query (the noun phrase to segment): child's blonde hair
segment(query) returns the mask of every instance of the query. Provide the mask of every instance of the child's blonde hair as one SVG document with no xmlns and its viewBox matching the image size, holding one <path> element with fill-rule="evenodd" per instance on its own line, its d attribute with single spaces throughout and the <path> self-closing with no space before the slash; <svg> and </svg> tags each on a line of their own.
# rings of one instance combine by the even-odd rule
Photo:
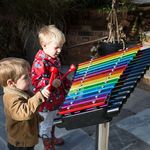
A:
<svg viewBox="0 0 150 150">
<path fill-rule="evenodd" d="M 27 74 L 30 70 L 30 65 L 26 60 L 19 58 L 12 57 L 8 57 L 8 58 L 1 59 L 0 62 L 0 86 L 5 87 L 7 86 L 7 81 L 8 79 L 12 79 L 15 83 L 23 74 Z"/>
<path fill-rule="evenodd" d="M 55 40 L 59 43 L 63 45 L 65 42 L 66 41 L 65 36 L 62 31 L 58 29 L 55 25 L 46 25 L 44 26 L 39 30 L 38 35 L 39 40 L 40 44 L 43 42 L 44 42 L 45 36 L 49 36 L 50 37 L 49 41 L 50 40 L 49 42 L 53 41 L 54 40 Z"/>
</svg>

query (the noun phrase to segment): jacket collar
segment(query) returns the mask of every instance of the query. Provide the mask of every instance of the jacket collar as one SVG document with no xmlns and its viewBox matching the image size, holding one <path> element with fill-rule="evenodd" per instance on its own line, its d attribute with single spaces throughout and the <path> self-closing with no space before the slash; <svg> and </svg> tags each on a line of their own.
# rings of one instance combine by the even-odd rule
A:
<svg viewBox="0 0 150 150">
<path fill-rule="evenodd" d="M 31 97 L 26 93 L 28 92 L 25 92 L 19 89 L 13 87 L 9 88 L 11 87 L 6 87 L 2 88 L 4 89 L 4 95 L 6 93 L 11 94 L 15 94 L 19 96 L 21 96 L 27 99 L 27 98 Z"/>
<path fill-rule="evenodd" d="M 59 68 L 60 66 L 60 61 L 58 57 L 57 58 L 53 58 L 46 54 L 43 50 L 39 50 L 38 54 L 38 58 L 39 56 L 41 60 L 42 59 L 49 61 L 55 66 Z"/>
</svg>

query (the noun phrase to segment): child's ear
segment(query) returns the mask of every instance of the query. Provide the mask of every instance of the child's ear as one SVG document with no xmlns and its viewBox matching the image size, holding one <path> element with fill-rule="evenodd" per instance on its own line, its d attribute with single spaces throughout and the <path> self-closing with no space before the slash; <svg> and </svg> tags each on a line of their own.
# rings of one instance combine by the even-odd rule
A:
<svg viewBox="0 0 150 150">
<path fill-rule="evenodd" d="M 46 47 L 46 43 L 42 41 L 41 43 L 41 47 L 44 48 Z"/>
<path fill-rule="evenodd" d="M 14 85 L 14 81 L 12 79 L 8 79 L 7 82 L 7 86 L 13 87 L 12 86 Z"/>
</svg>

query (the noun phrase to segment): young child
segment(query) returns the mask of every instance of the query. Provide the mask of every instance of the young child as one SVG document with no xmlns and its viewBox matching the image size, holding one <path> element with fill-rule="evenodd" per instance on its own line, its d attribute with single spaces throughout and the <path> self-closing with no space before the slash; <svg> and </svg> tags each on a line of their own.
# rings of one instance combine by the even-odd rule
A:
<svg viewBox="0 0 150 150">
<path fill-rule="evenodd" d="M 49 82 L 49 80 L 51 76 L 51 68 L 54 67 L 58 69 L 58 74 L 54 75 L 56 76 L 54 80 L 52 85 L 53 85 L 50 92 L 51 93 L 48 101 L 45 102 L 40 106 L 39 111 L 40 115 L 44 116 L 44 121 L 40 123 L 40 130 L 39 135 L 42 137 L 45 150 L 49 150 L 49 148 L 53 146 L 52 142 L 52 140 L 55 145 L 62 145 L 64 142 L 62 138 L 56 138 L 54 135 L 54 130 L 53 121 L 56 116 L 57 110 L 64 100 L 67 88 L 68 90 L 69 88 L 69 80 L 66 78 L 62 80 L 62 75 L 63 75 L 60 70 L 61 69 L 61 65 L 60 61 L 58 57 L 59 53 L 60 53 L 64 43 L 65 43 L 65 37 L 63 33 L 57 28 L 53 25 L 45 25 L 39 30 L 38 34 L 39 42 L 43 50 L 39 50 L 36 55 L 32 65 L 32 83 L 34 88 L 34 92 L 36 92 L 44 88 Z M 53 139 L 52 137 L 53 134 Z"/>
<path fill-rule="evenodd" d="M 16 58 L 8 57 L 10 58 L 5 58 L 1 60 L 0 61 L 0 86 L 2 86 L 4 90 L 3 101 L 6 120 L 6 129 L 7 133 L 8 145 L 9 150 L 34 150 L 34 146 L 38 143 L 38 121 L 42 121 L 42 117 L 40 117 L 37 111 L 38 108 L 41 103 L 44 102 L 44 99 L 49 97 L 50 93 L 47 89 L 49 87 L 48 86 L 44 88 L 33 96 L 31 96 L 31 92 L 29 92 L 30 82 L 30 67 L 29 63 L 25 60 L 20 58 Z"/>
</svg>

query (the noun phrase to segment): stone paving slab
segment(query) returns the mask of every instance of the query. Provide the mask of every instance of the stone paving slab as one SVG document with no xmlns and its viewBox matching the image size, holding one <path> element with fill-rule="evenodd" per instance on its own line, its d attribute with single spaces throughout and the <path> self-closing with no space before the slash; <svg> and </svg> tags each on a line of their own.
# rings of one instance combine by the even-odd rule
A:
<svg viewBox="0 0 150 150">
<path fill-rule="evenodd" d="M 95 144 L 94 140 L 91 139 L 83 130 L 79 129 L 80 130 L 77 130 L 65 136 L 64 135 L 64 140 L 66 141 L 65 145 L 61 148 L 58 148 L 58 150 L 95 150 Z"/>
<path fill-rule="evenodd" d="M 147 131 L 150 131 L 150 109 L 147 109 L 143 111 L 138 113 L 135 115 L 128 117 L 125 119 L 124 119 L 117 123 L 117 127 L 118 127 L 127 131 L 130 133 L 131 133 L 140 139 L 149 144 L 150 144 L 150 133 Z"/>
<path fill-rule="evenodd" d="M 141 140 L 134 135 L 128 132 L 127 131 L 120 128 L 115 125 L 112 125 L 110 128 L 109 143 L 108 150 L 150 150 L 150 145 L 146 143 L 142 140 Z"/>
<path fill-rule="evenodd" d="M 3 107 L 2 95 L 0 95 L 0 146 L 0 150 L 8 150 L 7 145 L 6 139 L 5 124 L 5 119 Z M 2 93 L 2 89 L 0 87 L 0 94 Z"/>
<path fill-rule="evenodd" d="M 134 91 L 135 92 L 132 92 L 130 96 L 127 100 L 127 102 L 123 105 L 123 109 L 127 109 L 132 112 L 135 113 L 137 113 L 149 108 L 150 108 L 150 91 L 146 91 L 140 88 L 138 88 L 136 87 Z M 120 115 L 121 114 L 117 115 L 120 116 Z"/>
</svg>

